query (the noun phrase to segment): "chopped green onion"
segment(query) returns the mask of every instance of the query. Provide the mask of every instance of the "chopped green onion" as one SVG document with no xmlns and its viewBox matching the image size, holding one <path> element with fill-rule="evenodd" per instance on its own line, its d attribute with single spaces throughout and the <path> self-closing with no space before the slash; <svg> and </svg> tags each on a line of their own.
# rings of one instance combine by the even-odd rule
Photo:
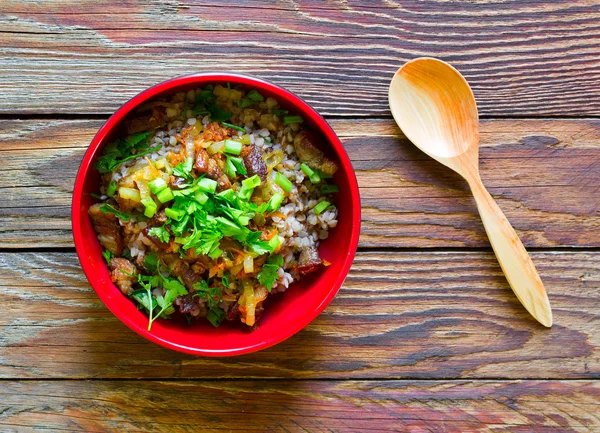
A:
<svg viewBox="0 0 600 433">
<path fill-rule="evenodd" d="M 249 98 L 244 98 L 237 101 L 237 103 L 238 107 L 242 108 L 246 108 L 250 107 L 253 103 Z"/>
<path fill-rule="evenodd" d="M 319 202 L 314 208 L 314 211 L 317 215 L 321 214 L 324 210 L 330 206 L 330 203 L 326 201 L 321 201 L 323 202 Z"/>
<path fill-rule="evenodd" d="M 238 141 L 227 139 L 224 143 L 224 147 L 223 151 L 230 154 L 239 155 L 241 152 L 242 147 L 242 143 Z"/>
<path fill-rule="evenodd" d="M 235 199 L 235 192 L 232 188 L 225 190 L 217 194 L 217 196 L 221 197 L 227 200 L 227 201 L 231 201 Z"/>
<path fill-rule="evenodd" d="M 323 184 L 320 190 L 321 194 L 328 194 L 335 193 L 339 192 L 339 188 L 337 185 L 333 184 Z"/>
<path fill-rule="evenodd" d="M 296 123 L 302 123 L 303 121 L 302 117 L 300 116 L 285 116 L 283 119 L 285 125 Z"/>
<path fill-rule="evenodd" d="M 281 239 L 277 233 L 276 235 L 271 238 L 268 242 L 268 243 L 270 247 L 273 252 L 277 250 L 281 244 Z"/>
<path fill-rule="evenodd" d="M 239 157 L 228 156 L 228 159 L 231 160 L 232 164 L 235 166 L 236 172 L 240 174 L 241 175 L 246 175 L 247 173 L 243 160 Z"/>
<path fill-rule="evenodd" d="M 216 191 L 217 186 L 217 182 L 214 180 L 207 178 L 202 178 L 198 184 L 198 189 L 204 192 L 213 193 Z"/>
<path fill-rule="evenodd" d="M 275 181 L 286 193 L 290 193 L 292 189 L 293 186 L 291 181 L 281 173 L 277 172 Z"/>
<path fill-rule="evenodd" d="M 148 185 L 152 193 L 156 194 L 163 190 L 167 188 L 167 183 L 160 177 L 159 177 L 148 183 Z"/>
<path fill-rule="evenodd" d="M 232 179 L 236 177 L 236 168 L 232 161 L 228 158 L 227 159 L 225 165 L 225 173 L 228 177 Z"/>
<path fill-rule="evenodd" d="M 255 102 L 260 102 L 264 101 L 264 96 L 254 89 L 252 89 L 252 90 L 248 92 L 247 97 L 251 100 Z"/>
<path fill-rule="evenodd" d="M 281 205 L 284 199 L 285 198 L 283 194 L 277 193 L 271 197 L 271 198 L 268 203 L 268 205 L 267 209 L 269 212 L 273 212 L 277 210 Z"/>
<path fill-rule="evenodd" d="M 179 210 L 176 210 L 172 208 L 167 208 L 163 211 L 165 211 L 165 215 L 174 220 L 178 221 L 181 219 L 184 214 L 184 212 Z"/>
<path fill-rule="evenodd" d="M 154 200 L 150 197 L 149 196 L 141 200 L 141 202 L 144 206 L 145 208 L 144 215 L 149 218 L 153 217 L 157 210 L 157 205 Z"/>
<path fill-rule="evenodd" d="M 157 194 L 156 193 L 157 198 L 161 203 L 165 203 L 174 199 L 174 197 L 173 193 L 171 189 L 167 187 L 161 191 Z"/>
<path fill-rule="evenodd" d="M 90 193 L 90 196 L 98 200 L 102 200 L 102 197 L 99 195 L 94 193 Z"/>
<path fill-rule="evenodd" d="M 194 196 L 195 199 L 202 205 L 203 205 L 207 202 L 208 198 L 208 197 L 205 193 L 201 191 L 197 191 Z"/>
<path fill-rule="evenodd" d="M 245 128 L 235 125 L 225 122 L 221 122 L 225 127 L 239 131 L 246 133 L 246 132 Z"/>
<path fill-rule="evenodd" d="M 300 167 L 306 176 L 310 176 L 315 173 L 314 172 L 306 163 L 301 163 Z"/>
<path fill-rule="evenodd" d="M 300 166 L 301 169 L 309 178 L 312 183 L 319 183 L 321 179 L 317 172 L 316 172 L 309 167 L 306 163 L 302 163 Z"/>
<path fill-rule="evenodd" d="M 261 180 L 259 176 L 257 175 L 253 175 L 253 176 L 242 181 L 242 186 L 247 189 L 251 189 L 261 185 Z"/>
<path fill-rule="evenodd" d="M 111 180 L 108 186 L 106 191 L 106 195 L 110 197 L 113 197 L 117 189 L 117 183 L 115 180 Z"/>
</svg>

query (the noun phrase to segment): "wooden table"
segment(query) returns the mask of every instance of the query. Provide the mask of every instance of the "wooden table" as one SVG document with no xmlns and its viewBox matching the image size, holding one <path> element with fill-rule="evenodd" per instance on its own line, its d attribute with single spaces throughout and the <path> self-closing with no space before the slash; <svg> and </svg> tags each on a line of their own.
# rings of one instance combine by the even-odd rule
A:
<svg viewBox="0 0 600 433">
<path fill-rule="evenodd" d="M 1 1 L 0 6 L 0 292 L 0 431 L 238 431 L 585 432 L 600 432 L 600 3 L 596 1 L 317 1 L 154 0 L 118 2 L 105 0 Z M 147 342 L 122 325 L 100 302 L 83 275 L 72 243 L 69 208 L 74 177 L 80 160 L 93 135 L 116 108 L 147 86 L 181 74 L 217 70 L 236 71 L 261 76 L 296 92 L 324 114 L 341 138 L 355 167 L 361 189 L 363 221 L 359 252 L 345 284 L 331 305 L 304 331 L 275 347 L 247 356 L 218 359 L 197 358 L 175 353 Z M 465 182 L 415 149 L 396 128 L 387 107 L 387 85 L 397 67 L 409 59 L 426 55 L 441 57 L 456 66 L 472 84 L 481 113 L 481 176 L 529 249 L 549 292 L 556 322 L 551 330 L 542 328 L 528 316 L 512 294 L 491 251 Z"/>
</svg>

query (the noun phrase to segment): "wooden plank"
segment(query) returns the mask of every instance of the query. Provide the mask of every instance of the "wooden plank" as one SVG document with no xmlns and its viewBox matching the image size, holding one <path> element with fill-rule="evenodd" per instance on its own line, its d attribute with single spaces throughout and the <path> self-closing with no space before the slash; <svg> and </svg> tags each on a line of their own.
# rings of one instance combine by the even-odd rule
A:
<svg viewBox="0 0 600 433">
<path fill-rule="evenodd" d="M 296 336 L 270 349 L 240 357 L 216 359 L 198 358 L 169 351 L 144 340 L 122 325 L 101 303 L 89 286 L 73 253 L 0 253 L 0 295 L 3 300 L 3 313 L 0 317 L 0 378 L 252 378 L 464 378 L 600 378 L 600 253 L 568 252 L 534 252 L 532 256 L 546 285 L 553 306 L 555 323 L 552 329 L 544 328 L 529 317 L 511 292 L 492 254 L 485 252 L 360 252 L 339 294 L 319 318 Z"/>
<path fill-rule="evenodd" d="M 600 121 L 596 119 L 578 120 L 484 120 L 481 126 L 481 176 L 511 221 L 528 247 L 558 247 L 563 246 L 600 247 L 600 188 Z M 456 175 L 421 153 L 405 139 L 391 119 L 335 120 L 330 121 L 340 136 L 356 170 L 362 197 L 362 247 L 484 247 L 489 245 L 466 184 Z M 72 247 L 70 228 L 70 196 L 77 168 L 85 148 L 103 122 L 99 120 L 1 120 L 0 125 L 0 148 L 5 176 L 0 177 L 0 190 L 4 193 L 0 205 L 0 246 L 7 248 L 34 247 Z"/>
<path fill-rule="evenodd" d="M 178 75 L 208 71 L 234 71 L 258 75 L 294 90 L 325 114 L 348 115 L 388 115 L 387 86 L 395 70 L 407 60 L 421 56 L 440 57 L 456 65 L 473 85 L 483 116 L 600 115 L 600 61 L 597 48 L 600 44 L 600 12 L 596 1 L 459 2 L 450 6 L 443 0 L 424 2 L 416 0 L 403 1 L 401 5 L 387 1 L 367 2 L 358 1 L 324 2 L 315 0 L 246 2 L 242 1 L 126 2 L 65 0 L 50 2 L 1 0 L 0 5 L 0 63 L 3 67 L 0 88 L 0 113 L 111 113 L 128 98 L 150 85 Z"/>
<path fill-rule="evenodd" d="M 5 432 L 22 432 L 26 428 L 47 431 L 116 432 L 126 431 L 157 432 L 229 431 L 234 432 L 288 432 L 292 431 L 331 432 L 397 431 L 467 433 L 485 432 L 550 433 L 597 432 L 600 428 L 600 381 L 430 381 L 247 381 L 177 381 L 163 382 L 141 381 L 8 381 L 0 389 L 0 425 Z"/>
</svg>

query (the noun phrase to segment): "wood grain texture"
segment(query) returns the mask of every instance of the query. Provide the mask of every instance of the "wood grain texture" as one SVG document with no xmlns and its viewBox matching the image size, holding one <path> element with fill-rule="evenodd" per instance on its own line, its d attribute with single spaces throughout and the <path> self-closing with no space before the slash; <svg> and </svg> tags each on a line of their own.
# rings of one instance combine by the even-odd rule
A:
<svg viewBox="0 0 600 433">
<path fill-rule="evenodd" d="M 551 329 L 543 328 L 528 315 L 513 295 L 492 253 L 480 252 L 360 252 L 340 292 L 329 307 L 310 325 L 297 335 L 270 349 L 240 357 L 216 359 L 198 358 L 169 351 L 142 339 L 124 326 L 105 308 L 89 286 L 73 253 L 15 253 L 0 254 L 0 295 L 3 300 L 3 313 L 0 317 L 0 378 L 250 378 L 457 378 L 600 378 L 600 253 L 548 252 L 532 254 L 554 306 L 555 326 Z"/>
<path fill-rule="evenodd" d="M 526 247 L 600 247 L 600 157 L 600 120 L 530 120 L 486 120 L 482 122 L 480 162 L 483 181 L 517 231 Z M 424 155 L 403 137 L 391 119 L 333 119 L 332 125 L 341 138 L 357 173 L 362 199 L 362 230 L 360 246 L 367 247 L 485 247 L 489 244 L 466 182 L 446 168 Z M 7 248 L 36 247 L 72 247 L 70 227 L 70 194 L 79 163 L 85 149 L 103 122 L 98 120 L 1 120 L 0 125 L 0 148 L 5 176 L 0 177 L 0 190 L 4 193 L 0 205 L 0 246 Z"/>
<path fill-rule="evenodd" d="M 600 383 L 587 381 L 430 381 L 214 381 L 196 382 L 180 381 L 160 382 L 138 381 L 82 381 L 22 382 L 5 382 L 0 391 L 0 425 L 4 432 L 22 432 L 24 426 L 45 431 L 110 432 L 195 432 L 199 431 L 262 432 L 337 432 L 392 431 L 466 433 L 502 432 L 523 433 L 551 433 L 598 432 L 600 425 Z"/>
<path fill-rule="evenodd" d="M 290 0 L 252 2 L 191 0 L 116 2 L 105 0 L 15 1 L 1 0 L 0 5 L 0 63 L 3 67 L 0 85 L 0 113 L 111 113 L 127 99 L 150 85 L 175 76 L 194 72 L 229 70 L 257 75 L 294 90 L 325 115 L 388 115 L 386 88 L 395 70 L 408 59 L 429 55 L 445 59 L 460 69 L 471 83 L 484 116 L 600 115 L 600 55 L 600 11 L 596 0 L 552 1 L 506 1 L 488 0 L 475 2 L 417 1 L 390 2 Z"/>
</svg>

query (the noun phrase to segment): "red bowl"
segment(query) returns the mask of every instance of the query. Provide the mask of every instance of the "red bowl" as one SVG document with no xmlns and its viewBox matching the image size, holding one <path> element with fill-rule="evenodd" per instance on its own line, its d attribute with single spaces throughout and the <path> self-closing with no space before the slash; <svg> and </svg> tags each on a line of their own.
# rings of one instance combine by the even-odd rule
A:
<svg viewBox="0 0 600 433">
<path fill-rule="evenodd" d="M 337 293 L 349 270 L 356 251 L 360 230 L 360 202 L 358 185 L 351 163 L 339 139 L 325 120 L 305 102 L 287 90 L 259 79 L 235 74 L 199 74 L 175 78 L 147 89 L 130 100 L 112 115 L 95 136 L 84 156 L 75 181 L 72 205 L 72 224 L 75 247 L 86 276 L 102 301 L 123 323 L 143 337 L 168 348 L 195 355 L 218 356 L 245 354 L 271 346 L 288 338 L 309 324 L 329 303 Z M 281 106 L 303 117 L 307 126 L 320 137 L 322 150 L 334 157 L 341 164 L 333 179 L 340 188 L 336 198 L 339 215 L 337 227 L 331 230 L 329 238 L 321 243 L 319 254 L 332 265 L 293 284 L 285 293 L 270 296 L 265 303 L 265 311 L 257 329 L 251 332 L 240 323 L 228 322 L 215 329 L 204 320 L 191 325 L 175 320 L 157 320 L 147 332 L 148 317 L 111 282 L 109 271 L 101 254 L 102 250 L 86 211 L 95 201 L 90 195 L 98 190 L 99 174 L 94 168 L 95 160 L 102 152 L 103 146 L 118 136 L 122 120 L 127 114 L 146 101 L 211 83 L 228 83 L 258 90 L 265 95 L 276 98 Z"/>
</svg>

